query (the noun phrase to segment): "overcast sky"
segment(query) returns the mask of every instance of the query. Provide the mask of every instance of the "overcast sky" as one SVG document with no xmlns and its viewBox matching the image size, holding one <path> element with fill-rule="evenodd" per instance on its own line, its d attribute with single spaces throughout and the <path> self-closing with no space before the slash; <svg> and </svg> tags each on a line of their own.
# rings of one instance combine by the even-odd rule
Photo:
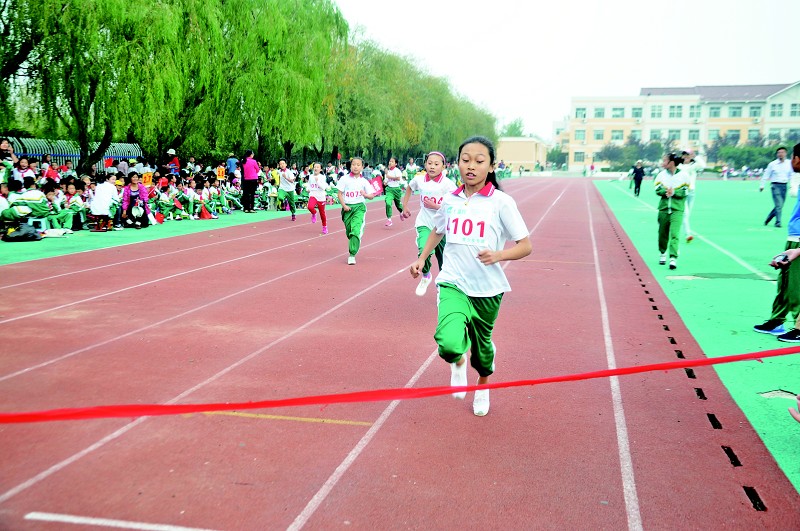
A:
<svg viewBox="0 0 800 531">
<path fill-rule="evenodd" d="M 352 28 L 362 27 L 364 37 L 397 54 L 411 57 L 422 70 L 448 80 L 455 91 L 492 112 L 501 126 L 519 117 L 523 120 L 526 134 L 534 133 L 548 140 L 552 135 L 553 123 L 569 113 L 571 96 L 636 96 L 642 87 L 788 83 L 800 81 L 800 62 L 797 52 L 800 41 L 800 0 L 673 0 L 667 3 L 650 0 L 607 0 L 593 3 L 589 0 L 414 0 L 392 1 L 370 0 L 334 0 Z"/>
</svg>

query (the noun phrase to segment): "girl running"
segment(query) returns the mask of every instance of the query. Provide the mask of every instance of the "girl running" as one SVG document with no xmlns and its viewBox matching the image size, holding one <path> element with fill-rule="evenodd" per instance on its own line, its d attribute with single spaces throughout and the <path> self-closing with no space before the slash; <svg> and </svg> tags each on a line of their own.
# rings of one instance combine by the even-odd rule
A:
<svg viewBox="0 0 800 531">
<path fill-rule="evenodd" d="M 345 226 L 345 234 L 349 242 L 349 252 L 348 265 L 356 265 L 355 257 L 360 247 L 364 226 L 364 219 L 366 211 L 365 199 L 372 199 L 375 195 L 375 191 L 369 181 L 361 175 L 365 162 L 359 157 L 353 157 L 350 163 L 350 173 L 341 177 L 337 184 L 339 201 L 342 206 L 342 219 Z"/>
<path fill-rule="evenodd" d="M 425 264 L 426 259 L 446 234 L 443 268 L 437 278 L 438 296 L 438 322 L 434 338 L 439 346 L 439 355 L 451 365 L 450 386 L 467 386 L 466 352 L 470 352 L 470 363 L 479 374 L 478 385 L 486 384 L 494 369 L 495 348 L 491 338 L 503 295 L 510 287 L 499 261 L 520 259 L 532 253 L 528 230 L 512 198 L 499 190 L 494 170 L 495 150 L 492 142 L 483 137 L 471 137 L 459 146 L 458 163 L 463 185 L 453 192 L 445 195 L 434 217 L 434 227 L 417 261 L 411 265 L 410 272 L 413 278 L 418 278 Z M 489 390 L 477 390 L 474 397 L 473 411 L 476 416 L 485 416 L 489 410 Z M 514 240 L 516 245 L 504 250 L 506 239 Z M 453 396 L 463 399 L 467 393 L 458 391 Z"/>
<path fill-rule="evenodd" d="M 311 213 L 311 222 L 316 224 L 316 211 L 318 208 L 322 224 L 322 235 L 328 234 L 327 219 L 325 210 L 326 200 L 326 191 L 328 187 L 326 176 L 321 173 L 321 163 L 314 163 L 312 173 L 309 177 L 307 187 L 309 195 L 309 199 L 307 208 Z"/>
<path fill-rule="evenodd" d="M 413 192 L 420 192 L 420 210 L 416 218 L 415 225 L 417 233 L 417 245 L 420 256 L 431 232 L 434 228 L 434 216 L 440 208 L 444 196 L 456 190 L 456 185 L 442 174 L 446 160 L 442 153 L 433 151 L 425 157 L 425 173 L 414 177 L 409 183 L 404 196 L 401 216 L 410 217 L 408 202 Z M 426 256 L 422 271 L 422 277 L 416 289 L 417 296 L 424 296 L 431 281 L 431 258 L 430 254 Z M 444 236 L 434 249 L 434 251 L 440 272 L 445 244 Z"/>
<path fill-rule="evenodd" d="M 385 193 L 386 213 L 387 220 L 385 224 L 386 228 L 392 226 L 392 212 L 393 214 L 392 202 L 399 212 L 401 221 L 404 219 L 405 201 L 401 208 L 402 186 L 402 171 L 398 168 L 396 159 L 393 156 L 389 161 L 385 177 L 386 183 Z"/>
</svg>

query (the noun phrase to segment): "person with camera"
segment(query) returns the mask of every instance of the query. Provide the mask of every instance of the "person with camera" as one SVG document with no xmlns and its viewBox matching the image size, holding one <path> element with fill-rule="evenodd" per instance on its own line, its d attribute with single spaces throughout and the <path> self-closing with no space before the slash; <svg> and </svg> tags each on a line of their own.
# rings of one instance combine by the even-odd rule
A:
<svg viewBox="0 0 800 531">
<path fill-rule="evenodd" d="M 781 341 L 788 342 L 800 343 L 800 325 L 796 322 L 794 327 L 787 332 L 783 323 L 790 312 L 796 320 L 800 315 L 800 262 L 793 261 L 800 252 L 800 200 L 795 205 L 788 226 L 788 232 L 785 251 L 772 259 L 771 265 L 779 270 L 777 282 L 777 293 L 772 305 L 772 313 L 769 319 L 762 324 L 754 326 L 754 331 L 774 335 Z M 800 172 L 800 142 L 793 147 L 792 167 L 795 172 Z"/>
</svg>

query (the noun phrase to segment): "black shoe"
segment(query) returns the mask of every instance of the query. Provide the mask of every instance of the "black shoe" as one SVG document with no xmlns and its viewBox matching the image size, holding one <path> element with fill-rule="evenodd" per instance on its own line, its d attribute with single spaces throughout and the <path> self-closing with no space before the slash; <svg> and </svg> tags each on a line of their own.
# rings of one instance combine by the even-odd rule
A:
<svg viewBox="0 0 800 531">
<path fill-rule="evenodd" d="M 794 328 L 789 331 L 777 337 L 778 340 L 781 341 L 793 343 L 800 343 L 800 330 L 795 328 Z"/>
<path fill-rule="evenodd" d="M 783 226 L 779 223 L 776 223 L 775 226 L 776 228 L 780 228 Z"/>
<path fill-rule="evenodd" d="M 786 333 L 785 329 L 783 325 L 784 319 L 771 319 L 764 322 L 763 324 L 754 326 L 753 330 L 757 332 L 775 335 L 781 335 Z"/>
</svg>

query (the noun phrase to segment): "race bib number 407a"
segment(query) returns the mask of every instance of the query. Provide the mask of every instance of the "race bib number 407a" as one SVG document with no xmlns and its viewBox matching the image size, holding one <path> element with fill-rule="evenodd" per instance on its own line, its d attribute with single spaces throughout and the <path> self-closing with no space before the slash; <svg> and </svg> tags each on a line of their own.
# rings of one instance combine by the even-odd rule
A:
<svg viewBox="0 0 800 531">
<path fill-rule="evenodd" d="M 492 212 L 491 208 L 487 206 L 455 206 L 451 207 L 448 218 L 446 237 L 448 243 L 471 245 L 482 247 L 487 247 L 488 236 L 492 217 Z"/>
</svg>

